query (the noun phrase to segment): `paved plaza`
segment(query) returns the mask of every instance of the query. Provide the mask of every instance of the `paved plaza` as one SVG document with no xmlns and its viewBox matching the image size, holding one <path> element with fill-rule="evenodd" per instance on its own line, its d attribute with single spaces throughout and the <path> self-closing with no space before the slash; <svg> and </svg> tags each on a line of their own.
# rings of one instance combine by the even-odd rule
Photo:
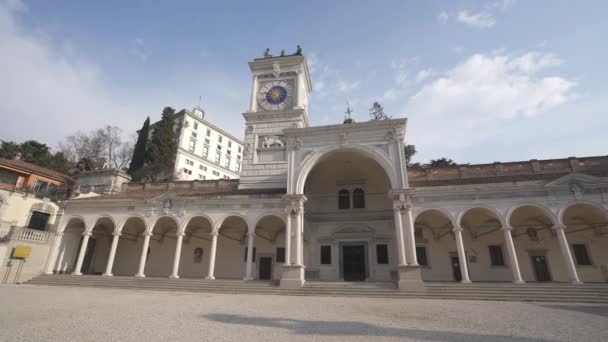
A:
<svg viewBox="0 0 608 342">
<path fill-rule="evenodd" d="M 302 297 L 264 295 L 234 295 L 218 294 L 36 286 L 30 285 L 0 286 L 0 341 L 209 341 L 299 341 L 510 341 L 608 341 L 608 306 L 604 305 L 497 302 L 442 300 Z"/>
</svg>

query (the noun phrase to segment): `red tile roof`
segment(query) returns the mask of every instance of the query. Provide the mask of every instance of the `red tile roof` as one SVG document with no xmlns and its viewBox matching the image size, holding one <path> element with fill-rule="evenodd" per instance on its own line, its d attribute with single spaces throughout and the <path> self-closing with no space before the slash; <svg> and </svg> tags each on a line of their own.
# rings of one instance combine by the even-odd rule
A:
<svg viewBox="0 0 608 342">
<path fill-rule="evenodd" d="M 0 158 L 0 166 L 6 166 L 12 168 L 17 169 L 21 171 L 32 173 L 53 179 L 67 183 L 73 182 L 72 178 L 66 175 L 56 171 L 46 168 L 27 162 L 20 160 L 15 160 Z"/>
</svg>

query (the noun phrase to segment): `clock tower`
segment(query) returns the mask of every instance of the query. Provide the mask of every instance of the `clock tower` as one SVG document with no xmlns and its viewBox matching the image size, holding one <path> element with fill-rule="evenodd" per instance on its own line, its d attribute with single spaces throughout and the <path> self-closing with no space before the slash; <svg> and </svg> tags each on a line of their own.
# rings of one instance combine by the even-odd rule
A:
<svg viewBox="0 0 608 342">
<path fill-rule="evenodd" d="M 287 164 L 286 141 L 282 130 L 288 128 L 299 128 L 308 127 L 308 96 L 312 89 L 306 58 L 301 53 L 300 48 L 296 54 L 274 57 L 267 52 L 264 58 L 256 59 L 248 63 L 252 73 L 252 89 L 249 110 L 243 114 L 246 122 L 245 139 L 245 151 L 243 159 L 239 188 L 285 188 L 287 180 Z"/>
</svg>

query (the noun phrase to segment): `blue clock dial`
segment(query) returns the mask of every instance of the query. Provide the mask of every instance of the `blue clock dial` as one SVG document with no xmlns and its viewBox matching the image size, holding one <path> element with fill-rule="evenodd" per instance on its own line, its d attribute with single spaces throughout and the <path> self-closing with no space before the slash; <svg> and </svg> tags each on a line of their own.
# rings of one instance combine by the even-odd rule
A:
<svg viewBox="0 0 608 342">
<path fill-rule="evenodd" d="M 284 102 L 287 97 L 287 91 L 284 87 L 280 86 L 274 86 L 266 92 L 265 97 L 265 98 L 268 103 L 276 105 L 281 103 Z"/>
</svg>

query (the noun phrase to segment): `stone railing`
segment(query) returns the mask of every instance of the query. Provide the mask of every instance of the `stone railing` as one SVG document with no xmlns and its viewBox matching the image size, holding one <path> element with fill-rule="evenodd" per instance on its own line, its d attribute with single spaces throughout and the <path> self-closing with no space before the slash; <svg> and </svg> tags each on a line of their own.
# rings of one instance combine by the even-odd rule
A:
<svg viewBox="0 0 608 342">
<path fill-rule="evenodd" d="M 12 226 L 9 233 L 5 238 L 12 240 L 27 241 L 39 243 L 46 243 L 49 241 L 50 233 L 46 231 L 31 229 L 23 227 L 18 227 Z"/>
</svg>

